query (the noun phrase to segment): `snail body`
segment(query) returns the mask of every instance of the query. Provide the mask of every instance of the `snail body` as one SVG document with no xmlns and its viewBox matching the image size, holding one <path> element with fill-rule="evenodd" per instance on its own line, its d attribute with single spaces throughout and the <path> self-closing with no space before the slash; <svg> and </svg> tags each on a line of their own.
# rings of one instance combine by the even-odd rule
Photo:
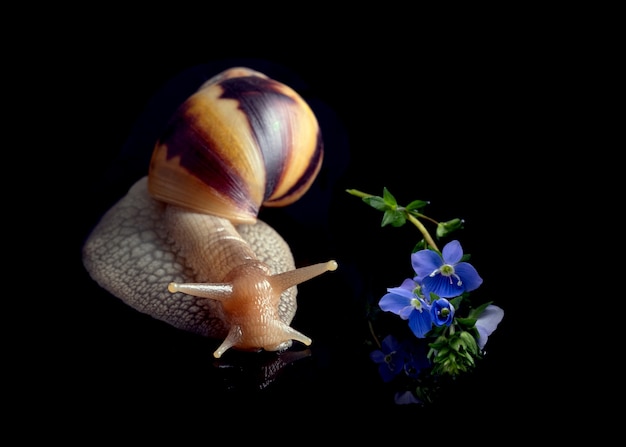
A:
<svg viewBox="0 0 626 447">
<path fill-rule="evenodd" d="M 181 329 L 224 340 L 213 355 L 218 358 L 229 349 L 282 351 L 291 346 L 293 340 L 309 345 L 312 340 L 289 326 L 296 312 L 296 285 L 337 267 L 334 261 L 296 268 L 289 246 L 275 230 L 256 217 L 261 206 L 286 206 L 300 198 L 309 188 L 319 171 L 323 157 L 321 133 L 314 114 L 298 94 L 287 86 L 246 67 L 234 67 L 219 74 L 206 82 L 178 108 L 155 146 L 147 175 L 132 186 L 127 194 L 104 215 L 87 239 L 83 249 L 83 264 L 96 282 L 134 308 Z"/>
</svg>

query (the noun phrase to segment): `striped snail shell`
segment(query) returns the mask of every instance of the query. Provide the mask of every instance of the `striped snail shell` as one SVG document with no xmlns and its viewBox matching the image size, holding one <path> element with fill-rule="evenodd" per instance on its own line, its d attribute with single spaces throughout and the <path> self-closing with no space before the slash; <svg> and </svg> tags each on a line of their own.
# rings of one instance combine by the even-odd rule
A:
<svg viewBox="0 0 626 447">
<path fill-rule="evenodd" d="M 296 269 L 289 246 L 276 231 L 257 218 L 260 207 L 290 205 L 309 189 L 320 169 L 323 158 L 323 142 L 316 117 L 305 101 L 288 86 L 246 67 L 233 67 L 209 79 L 176 110 L 154 148 L 147 176 L 139 180 L 120 201 L 106 213 L 88 237 L 83 248 L 83 262 L 91 277 L 100 285 L 132 307 L 181 329 L 224 340 L 213 354 L 217 359 L 230 348 L 247 351 L 283 351 L 291 346 L 294 339 L 309 346 L 311 339 L 289 326 L 296 312 L 296 285 L 337 267 L 335 260 Z"/>
<path fill-rule="evenodd" d="M 317 120 L 311 109 L 293 89 L 256 71 L 241 67 L 229 69 L 210 79 L 177 110 L 155 148 L 150 165 L 149 190 L 156 199 L 226 218 L 235 223 L 254 223 L 261 206 L 283 206 L 293 203 L 307 191 L 320 170 L 323 158 L 323 144 Z"/>
</svg>

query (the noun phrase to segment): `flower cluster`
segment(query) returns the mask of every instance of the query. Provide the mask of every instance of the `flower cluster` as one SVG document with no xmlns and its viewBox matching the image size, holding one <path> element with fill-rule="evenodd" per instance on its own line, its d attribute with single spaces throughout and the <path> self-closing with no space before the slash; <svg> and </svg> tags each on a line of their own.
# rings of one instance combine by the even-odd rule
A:
<svg viewBox="0 0 626 447">
<path fill-rule="evenodd" d="M 483 280 L 469 260 L 458 240 L 451 240 L 440 250 L 435 241 L 447 237 L 454 231 L 463 228 L 463 220 L 455 219 L 445 222 L 439 222 L 423 214 L 421 210 L 429 203 L 418 199 L 403 207 L 399 206 L 394 196 L 384 187 L 382 196 L 376 196 L 352 189 L 346 192 L 361 198 L 365 203 L 384 213 L 381 225 L 402 226 L 408 221 L 416 226 L 423 237 L 415 246 L 409 257 L 414 275 L 405 279 L 399 286 L 389 288 L 378 302 L 380 310 L 394 314 L 407 323 L 411 336 L 399 338 L 393 334 L 389 334 L 380 341 L 370 323 L 372 334 L 378 348 L 371 352 L 370 359 L 378 365 L 380 375 L 385 383 L 400 378 L 410 385 L 396 395 L 396 403 L 423 403 L 431 398 L 423 385 L 441 377 L 454 377 L 472 370 L 483 355 L 487 340 L 503 318 L 503 309 L 488 302 L 474 307 L 469 294 L 479 288 Z M 432 237 L 422 221 L 428 221 L 436 225 L 436 238 Z"/>
</svg>

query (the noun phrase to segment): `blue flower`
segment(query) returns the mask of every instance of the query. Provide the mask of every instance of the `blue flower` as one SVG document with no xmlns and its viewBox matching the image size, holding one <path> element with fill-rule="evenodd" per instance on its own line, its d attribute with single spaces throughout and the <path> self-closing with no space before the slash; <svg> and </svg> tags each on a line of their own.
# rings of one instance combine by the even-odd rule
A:
<svg viewBox="0 0 626 447">
<path fill-rule="evenodd" d="M 436 326 L 441 326 L 445 325 L 450 326 L 453 320 L 455 311 L 454 307 L 446 298 L 440 298 L 433 302 L 431 309 L 431 315 L 433 322 Z"/>
<path fill-rule="evenodd" d="M 389 382 L 398 374 L 403 371 L 405 358 L 406 355 L 399 342 L 391 335 L 389 335 L 381 341 L 381 350 L 375 350 L 370 353 L 370 359 L 379 365 L 379 373 L 384 382 Z"/>
<path fill-rule="evenodd" d="M 504 311 L 500 307 L 493 305 L 488 305 L 485 309 L 479 316 L 476 321 L 475 326 L 479 333 L 478 346 L 481 351 L 486 344 L 489 336 L 497 327 L 504 315 Z"/>
<path fill-rule="evenodd" d="M 425 290 L 443 298 L 455 297 L 478 288 L 482 283 L 482 279 L 472 265 L 466 262 L 460 262 L 463 256 L 463 251 L 459 242 L 455 240 L 445 245 L 440 256 L 436 251 L 426 249 L 416 252 L 411 255 L 412 266 L 416 274 L 416 280 L 420 282 Z"/>
<path fill-rule="evenodd" d="M 388 293 L 383 296 L 379 302 L 379 307 L 384 311 L 388 311 L 397 314 L 403 319 L 408 320 L 410 328 L 418 338 L 423 338 L 432 329 L 432 319 L 430 311 L 431 305 L 424 299 L 418 296 L 417 292 L 421 286 L 415 281 L 411 279 L 406 279 L 400 287 L 392 288 L 387 288 Z"/>
</svg>

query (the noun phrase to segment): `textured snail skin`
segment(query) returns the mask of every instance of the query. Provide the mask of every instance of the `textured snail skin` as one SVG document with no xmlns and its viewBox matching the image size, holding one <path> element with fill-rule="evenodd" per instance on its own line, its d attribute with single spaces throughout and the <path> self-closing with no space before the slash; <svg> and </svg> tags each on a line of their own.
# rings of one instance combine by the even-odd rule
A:
<svg viewBox="0 0 626 447">
<path fill-rule="evenodd" d="M 167 205 L 152 198 L 147 192 L 147 176 L 131 187 L 128 193 L 103 216 L 86 241 L 83 248 L 83 263 L 94 280 L 102 287 L 135 309 L 183 330 L 214 338 L 224 338 L 228 335 L 229 325 L 220 302 L 180 293 L 170 293 L 167 286 L 171 282 L 215 282 L 221 273 L 214 266 L 227 264 L 227 258 L 232 255 L 222 249 L 208 250 L 204 253 L 213 258 L 206 269 L 187 267 L 188 260 L 179 254 L 180 249 L 169 233 L 165 216 Z M 272 274 L 295 269 L 294 260 L 288 245 L 277 232 L 260 220 L 255 225 L 243 224 L 237 226 L 237 234 L 247 243 L 258 259 L 268 266 Z M 297 290 L 295 286 L 283 292 L 276 310 L 281 321 L 288 325 L 295 315 Z M 208 226 L 215 226 L 214 217 L 197 214 L 196 218 L 206 218 Z M 216 232 L 202 233 L 215 238 Z M 223 219 L 218 219 L 222 224 L 231 225 Z"/>
</svg>

